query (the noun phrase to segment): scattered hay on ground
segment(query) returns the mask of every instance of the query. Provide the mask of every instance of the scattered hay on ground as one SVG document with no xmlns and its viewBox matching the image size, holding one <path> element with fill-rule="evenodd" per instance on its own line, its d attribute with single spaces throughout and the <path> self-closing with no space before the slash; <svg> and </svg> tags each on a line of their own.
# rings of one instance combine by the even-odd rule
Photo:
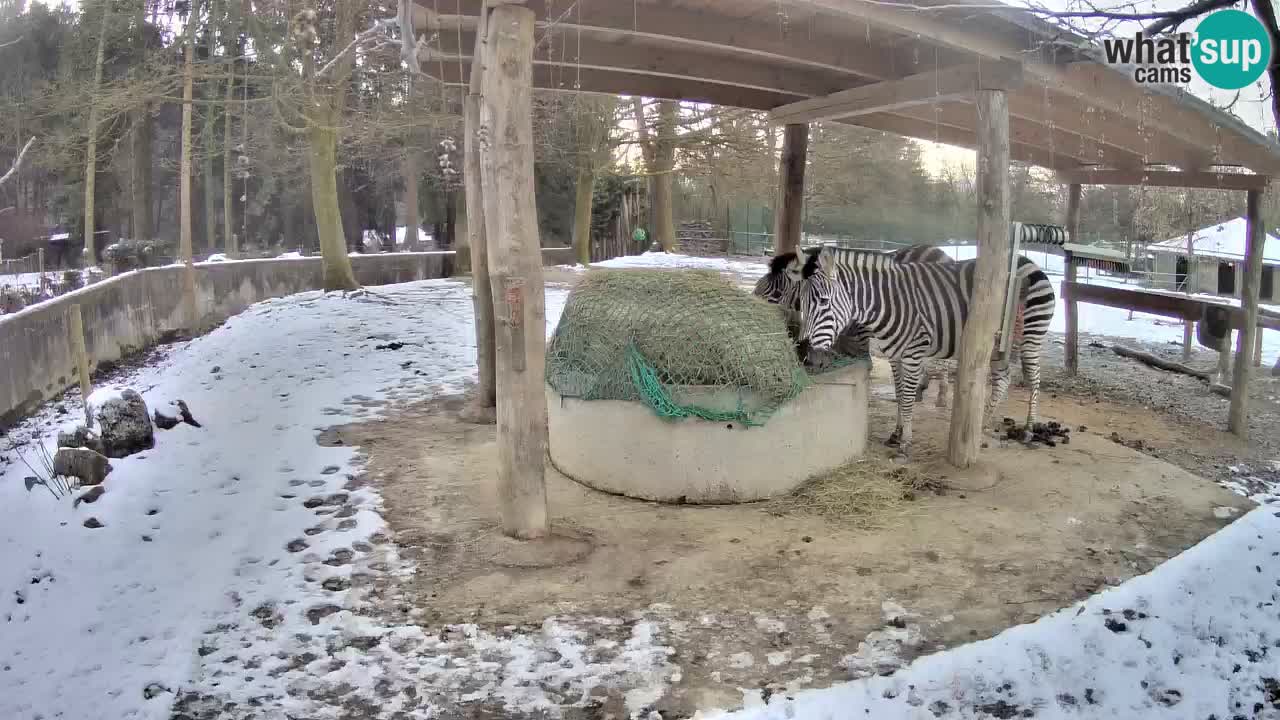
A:
<svg viewBox="0 0 1280 720">
<path fill-rule="evenodd" d="M 889 457 L 869 456 L 846 464 L 824 474 L 812 477 L 790 495 L 774 501 L 776 512 L 783 514 L 804 514 L 815 515 L 863 530 L 877 530 L 892 526 L 907 510 L 908 504 L 926 494 L 944 494 L 948 487 L 942 479 L 932 476 L 915 467 L 898 465 Z"/>
</svg>

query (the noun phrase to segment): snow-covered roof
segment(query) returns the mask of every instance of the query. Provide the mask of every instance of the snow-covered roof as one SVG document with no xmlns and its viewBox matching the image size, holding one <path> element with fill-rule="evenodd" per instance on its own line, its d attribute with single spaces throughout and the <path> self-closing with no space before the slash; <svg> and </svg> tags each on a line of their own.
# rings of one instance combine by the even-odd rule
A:
<svg viewBox="0 0 1280 720">
<path fill-rule="evenodd" d="M 1194 254 L 1199 255 L 1237 259 L 1244 257 L 1247 240 L 1247 221 L 1243 218 L 1236 218 L 1231 220 L 1206 227 L 1195 232 L 1193 239 Z M 1151 245 L 1148 249 L 1153 252 L 1186 254 L 1186 234 Z M 1280 240 L 1268 233 L 1264 247 L 1264 260 L 1269 263 L 1280 263 Z"/>
</svg>

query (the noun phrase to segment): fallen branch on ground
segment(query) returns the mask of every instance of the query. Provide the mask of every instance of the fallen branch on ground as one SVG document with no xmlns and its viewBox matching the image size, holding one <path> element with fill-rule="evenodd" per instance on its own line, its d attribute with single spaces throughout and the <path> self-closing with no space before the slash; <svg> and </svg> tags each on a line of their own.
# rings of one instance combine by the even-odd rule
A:
<svg viewBox="0 0 1280 720">
<path fill-rule="evenodd" d="M 1119 345 L 1113 345 L 1111 349 L 1118 355 L 1139 361 L 1155 368 L 1187 375 L 1197 378 L 1207 383 L 1211 381 L 1211 373 L 1204 371 L 1200 371 L 1180 363 L 1163 359 L 1151 354 Z"/>
</svg>

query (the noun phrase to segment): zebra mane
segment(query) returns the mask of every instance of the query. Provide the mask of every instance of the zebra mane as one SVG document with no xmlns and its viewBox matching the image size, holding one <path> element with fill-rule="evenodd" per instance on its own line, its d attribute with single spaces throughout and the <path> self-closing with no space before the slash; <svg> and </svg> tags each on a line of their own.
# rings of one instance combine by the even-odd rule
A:
<svg viewBox="0 0 1280 720">
<path fill-rule="evenodd" d="M 805 262 L 802 273 L 803 278 L 808 279 L 818 272 L 830 272 L 836 268 L 883 269 L 896 265 L 891 253 L 826 246 L 820 252 L 811 254 Z"/>
<path fill-rule="evenodd" d="M 788 265 L 798 257 L 797 252 L 787 252 L 775 256 L 770 260 L 769 265 L 768 275 L 775 276 L 780 274 L 785 271 Z"/>
</svg>

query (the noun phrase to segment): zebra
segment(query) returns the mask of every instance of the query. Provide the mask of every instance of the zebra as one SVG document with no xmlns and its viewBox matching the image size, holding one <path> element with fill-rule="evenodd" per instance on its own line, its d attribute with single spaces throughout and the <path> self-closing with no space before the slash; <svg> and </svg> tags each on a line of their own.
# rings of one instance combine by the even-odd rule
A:
<svg viewBox="0 0 1280 720">
<path fill-rule="evenodd" d="M 800 282 L 793 281 L 784 271 L 787 265 L 797 257 L 797 253 L 784 253 L 771 259 L 768 272 L 759 279 L 753 291 L 754 295 L 783 307 L 788 319 L 788 330 L 793 340 L 798 340 L 800 303 L 798 293 Z M 924 381 L 918 386 L 917 401 L 922 401 L 931 382 L 937 379 L 938 391 L 935 403 L 936 407 L 946 407 L 948 387 L 954 375 L 954 361 L 943 360 L 935 364 L 926 362 L 922 367 Z M 888 256 L 896 263 L 928 263 L 951 264 L 955 262 L 946 252 L 934 246 L 919 244 L 889 252 Z M 870 353 L 872 334 L 856 323 L 840 335 L 838 350 L 848 355 L 861 355 Z M 807 347 L 801 344 L 798 350 L 802 363 L 807 357 Z M 819 252 L 821 248 L 808 248 L 803 253 L 812 254 Z"/>
<path fill-rule="evenodd" d="M 825 247 L 821 252 L 779 263 L 791 282 L 800 282 L 801 327 L 800 338 L 812 351 L 829 352 L 837 332 L 855 322 L 864 327 L 881 342 L 884 351 L 894 362 L 894 381 L 898 407 L 898 423 L 887 444 L 898 444 L 900 456 L 908 455 L 912 434 L 912 414 L 923 362 L 928 359 L 950 359 L 956 356 L 974 285 L 976 260 L 947 264 L 916 263 L 896 264 L 883 254 Z M 1052 318 L 1056 300 L 1052 285 L 1043 271 L 1031 260 L 1019 255 L 1016 268 L 1017 304 L 1021 312 L 1021 331 L 1012 338 L 1021 359 L 1023 373 L 1030 389 L 1027 424 L 1035 424 L 1038 413 L 1041 347 Z M 1008 392 L 1009 366 L 993 364 L 990 391 L 984 411 L 984 424 Z"/>
</svg>

